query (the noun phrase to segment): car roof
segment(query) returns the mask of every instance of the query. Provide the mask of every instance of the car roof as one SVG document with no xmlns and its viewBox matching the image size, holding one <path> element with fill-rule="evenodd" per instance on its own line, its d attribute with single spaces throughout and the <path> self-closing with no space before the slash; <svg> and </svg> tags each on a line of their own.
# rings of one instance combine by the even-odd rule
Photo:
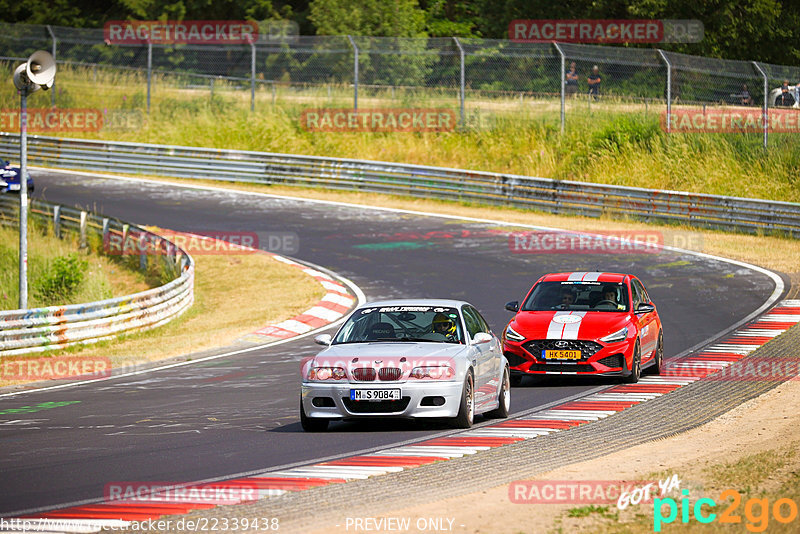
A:
<svg viewBox="0 0 800 534">
<path fill-rule="evenodd" d="M 553 273 L 542 276 L 541 281 L 592 281 L 614 283 L 619 283 L 623 282 L 626 276 L 633 276 L 621 273 L 605 272 L 590 271 L 592 272 L 581 271 Z"/>
<path fill-rule="evenodd" d="M 380 307 L 401 306 L 422 306 L 459 308 L 468 303 L 464 301 L 449 299 L 389 299 L 385 300 L 382 300 L 367 302 L 361 308 L 382 306 Z"/>
</svg>

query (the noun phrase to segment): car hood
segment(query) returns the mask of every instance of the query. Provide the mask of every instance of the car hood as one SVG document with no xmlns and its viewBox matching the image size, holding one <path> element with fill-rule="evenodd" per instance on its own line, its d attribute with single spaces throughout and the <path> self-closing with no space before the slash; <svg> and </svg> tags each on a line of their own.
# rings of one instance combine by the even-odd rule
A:
<svg viewBox="0 0 800 534">
<path fill-rule="evenodd" d="M 583 312 L 541 311 L 524 311 L 518 313 L 511 322 L 511 326 L 515 331 L 529 339 L 597 339 L 619 330 L 626 326 L 629 321 L 629 313 L 624 313 L 591 311 Z"/>
</svg>

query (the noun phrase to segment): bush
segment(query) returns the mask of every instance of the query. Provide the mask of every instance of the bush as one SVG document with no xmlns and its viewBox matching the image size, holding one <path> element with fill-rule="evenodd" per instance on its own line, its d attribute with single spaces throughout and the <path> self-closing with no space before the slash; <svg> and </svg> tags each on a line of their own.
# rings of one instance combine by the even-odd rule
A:
<svg viewBox="0 0 800 534">
<path fill-rule="evenodd" d="M 45 272 L 37 282 L 34 291 L 43 300 L 58 302 L 69 299 L 83 281 L 88 265 L 87 261 L 79 257 L 76 252 L 67 256 L 61 256 L 54 259 L 47 267 Z"/>
</svg>

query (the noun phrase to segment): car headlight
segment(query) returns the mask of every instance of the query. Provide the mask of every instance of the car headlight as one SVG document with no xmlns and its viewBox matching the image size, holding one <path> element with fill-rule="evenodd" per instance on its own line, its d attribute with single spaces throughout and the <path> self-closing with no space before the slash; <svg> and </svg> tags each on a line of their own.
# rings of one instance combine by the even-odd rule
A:
<svg viewBox="0 0 800 534">
<path fill-rule="evenodd" d="M 336 380 L 341 380 L 345 378 L 346 374 L 344 369 L 340 367 L 312 367 L 308 374 L 308 379 L 313 381 Z"/>
<path fill-rule="evenodd" d="M 507 326 L 504 335 L 505 338 L 516 342 L 523 341 L 525 337 L 517 332 L 509 326 Z"/>
<path fill-rule="evenodd" d="M 627 337 L 628 333 L 628 329 L 629 328 L 625 327 L 611 334 L 600 339 L 600 341 L 606 343 L 610 343 L 622 341 Z"/>
<path fill-rule="evenodd" d="M 435 380 L 447 380 L 452 378 L 456 374 L 453 368 L 449 366 L 420 366 L 412 369 L 409 378 L 422 379 L 428 378 Z"/>
</svg>

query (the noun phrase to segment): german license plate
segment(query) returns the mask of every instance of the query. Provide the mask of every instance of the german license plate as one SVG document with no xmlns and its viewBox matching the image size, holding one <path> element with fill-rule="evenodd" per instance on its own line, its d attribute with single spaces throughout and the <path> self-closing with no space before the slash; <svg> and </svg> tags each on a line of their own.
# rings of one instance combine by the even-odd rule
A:
<svg viewBox="0 0 800 534">
<path fill-rule="evenodd" d="M 9 184 L 8 187 L 9 190 L 13 190 L 16 191 L 21 189 L 21 185 L 19 184 Z"/>
<path fill-rule="evenodd" d="M 543 350 L 542 353 L 543 358 L 548 359 L 576 360 L 581 360 L 581 350 Z"/>
<path fill-rule="evenodd" d="M 401 400 L 401 389 L 350 389 L 350 399 L 354 401 L 373 401 L 396 400 Z"/>
</svg>

